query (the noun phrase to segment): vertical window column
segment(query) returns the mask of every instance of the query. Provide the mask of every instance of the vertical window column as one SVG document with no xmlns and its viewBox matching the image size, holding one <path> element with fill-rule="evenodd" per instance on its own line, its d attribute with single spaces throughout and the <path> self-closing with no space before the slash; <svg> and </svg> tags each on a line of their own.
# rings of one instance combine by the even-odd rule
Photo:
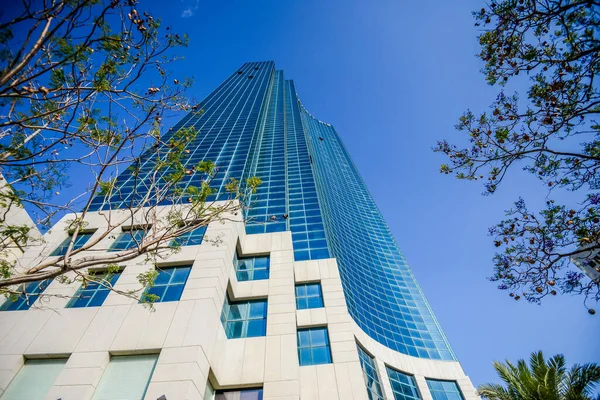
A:
<svg viewBox="0 0 600 400">
<path fill-rule="evenodd" d="M 368 396 L 370 400 L 384 400 L 378 374 L 377 371 L 374 358 L 372 357 L 363 350 L 361 346 L 357 344 L 357 350 L 359 354 L 359 358 L 367 391 Z"/>
</svg>

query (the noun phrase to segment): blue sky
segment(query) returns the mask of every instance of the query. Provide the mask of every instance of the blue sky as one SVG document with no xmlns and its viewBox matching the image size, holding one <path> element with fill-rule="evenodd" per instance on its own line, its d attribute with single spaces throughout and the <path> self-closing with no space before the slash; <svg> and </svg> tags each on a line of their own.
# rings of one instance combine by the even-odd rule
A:
<svg viewBox="0 0 600 400">
<path fill-rule="evenodd" d="M 484 1 L 340 1 L 204 2 L 174 0 L 168 3 L 157 1 L 148 5 L 163 21 L 190 35 L 190 47 L 184 52 L 185 60 L 177 66 L 176 73 L 196 77 L 191 94 L 203 98 L 235 69 L 246 61 L 274 60 L 288 78 L 294 79 L 302 102 L 314 116 L 335 126 L 347 146 L 398 241 L 466 372 L 476 385 L 497 379 L 491 365 L 493 360 L 527 358 L 530 352 L 542 349 L 547 355 L 564 353 L 569 363 L 600 361 L 600 346 L 595 338 L 600 330 L 600 318 L 589 316 L 578 297 L 551 298 L 541 306 L 515 302 L 485 279 L 491 274 L 491 260 L 494 248 L 487 231 L 520 194 L 535 205 L 543 202 L 545 193 L 536 180 L 516 170 L 494 196 L 480 196 L 483 188 L 475 183 L 460 182 L 437 171 L 444 158 L 430 150 L 438 138 L 459 138 L 453 127 L 461 113 L 467 109 L 482 111 L 494 100 L 498 90 L 488 86 L 479 72 L 482 64 L 475 56 L 478 50 L 477 35 L 470 12 L 481 8 Z"/>
</svg>

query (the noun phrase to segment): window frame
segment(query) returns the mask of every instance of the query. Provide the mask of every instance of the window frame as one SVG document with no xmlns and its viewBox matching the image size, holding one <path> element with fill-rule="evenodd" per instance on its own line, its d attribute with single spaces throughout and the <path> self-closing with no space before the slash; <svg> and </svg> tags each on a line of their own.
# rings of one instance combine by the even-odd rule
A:
<svg viewBox="0 0 600 400">
<path fill-rule="evenodd" d="M 29 310 L 35 303 L 51 283 L 52 283 L 53 279 L 47 279 L 45 280 L 29 282 L 24 284 L 23 291 L 26 295 L 20 294 L 14 302 L 11 298 L 7 298 L 0 306 L 0 311 L 22 311 Z M 28 291 L 35 285 L 35 292 Z M 19 302 L 19 304 L 15 309 L 14 305 Z M 29 300 L 33 297 L 33 301 Z M 27 307 L 23 307 L 24 304 Z"/>
<path fill-rule="evenodd" d="M 321 281 L 316 282 L 303 282 L 295 284 L 295 288 L 296 309 L 299 310 L 311 309 L 324 308 L 324 302 Z M 318 292 L 315 296 L 314 294 L 308 295 L 308 286 L 317 286 Z M 311 306 L 309 299 L 319 299 L 318 303 L 319 305 Z M 299 296 L 298 292 L 299 287 L 304 289 L 304 294 Z M 303 300 L 306 306 L 300 307 L 300 302 Z"/>
<path fill-rule="evenodd" d="M 228 294 L 226 294 L 221 316 L 221 321 L 227 337 L 229 339 L 235 339 L 257 337 L 262 337 L 266 336 L 268 307 L 268 302 L 267 298 L 237 301 L 231 301 Z M 230 318 L 231 306 L 238 306 L 238 313 L 239 311 L 239 306 L 246 305 L 245 313 L 238 318 Z M 261 332 L 263 334 L 256 334 L 248 335 L 250 326 L 253 321 L 262 321 Z M 253 304 L 260 304 L 264 304 L 264 311 L 260 317 L 252 317 L 251 314 Z M 241 321 L 240 336 L 234 335 L 235 331 L 236 332 L 234 324 L 240 323 Z"/>
<path fill-rule="evenodd" d="M 145 226 L 139 227 L 133 226 L 131 227 L 123 227 L 121 232 L 119 234 L 114 240 L 108 250 L 110 252 L 124 251 L 132 249 L 142 242 L 147 234 L 151 226 Z M 117 248 L 120 242 L 125 242 L 121 239 L 127 235 L 131 236 L 128 242 L 129 247 L 123 248 Z M 133 231 L 138 232 L 143 232 L 140 238 L 134 236 Z"/>
<path fill-rule="evenodd" d="M 413 374 L 406 373 L 392 366 L 386 365 L 386 370 L 391 389 L 395 400 L 420 400 L 423 398 L 415 378 Z M 399 392 L 395 391 L 393 383 L 396 382 L 402 386 L 410 387 L 410 383 L 403 382 L 393 377 L 393 376 L 390 372 L 403 376 L 410 380 L 414 389 L 416 396 L 413 393 L 410 398 L 405 392 Z M 402 397 L 396 397 L 397 394 Z"/>
<path fill-rule="evenodd" d="M 379 371 L 374 356 L 365 350 L 363 346 L 357 341 L 356 343 L 357 349 L 359 356 L 359 361 L 365 382 L 365 385 L 367 392 L 369 400 L 385 400 L 381 383 L 381 379 Z M 369 384 L 369 380 L 377 384 L 376 389 L 377 394 L 370 388 Z M 368 362 L 368 367 L 373 368 L 374 378 L 371 375 L 365 366 Z"/>
<path fill-rule="evenodd" d="M 252 281 L 261 280 L 265 280 L 269 279 L 270 275 L 270 254 L 264 255 L 257 255 L 240 257 L 235 250 L 233 262 L 236 275 L 236 279 L 240 282 Z M 266 259 L 266 267 L 255 268 L 257 259 L 261 260 Z M 245 264 L 251 261 L 251 268 L 245 269 L 240 269 L 241 263 Z M 259 278 L 255 278 L 257 273 L 263 274 Z M 247 278 L 243 278 L 243 273 L 247 274 Z"/>
<path fill-rule="evenodd" d="M 333 359 L 331 351 L 331 343 L 329 338 L 328 327 L 326 326 L 314 326 L 312 327 L 301 328 L 297 329 L 297 347 L 299 363 L 300 366 L 307 366 L 327 364 L 333 363 Z M 313 345 L 313 338 L 312 332 L 324 331 L 325 333 L 324 337 L 325 341 L 323 345 Z M 314 350 L 323 349 L 325 349 L 325 361 L 321 361 L 315 362 L 315 355 Z M 308 332 L 308 345 L 303 345 L 301 336 L 304 332 Z M 304 350 L 308 350 L 310 357 L 310 362 L 306 363 L 302 355 Z M 305 351 L 304 354 L 307 354 Z"/>
<path fill-rule="evenodd" d="M 184 290 L 190 275 L 193 264 L 181 264 L 183 265 L 163 266 L 159 266 L 154 270 L 159 272 L 154 281 L 151 285 L 147 285 L 139 300 L 140 303 L 147 302 L 151 302 L 147 297 L 148 294 L 158 294 L 152 293 L 153 290 L 160 290 L 155 288 L 160 288 L 165 287 L 162 293 L 157 300 L 151 301 L 152 303 L 160 303 L 176 301 L 180 301 Z M 178 269 L 188 269 L 182 282 L 173 282 L 174 277 L 177 276 L 172 272 L 166 284 L 159 280 L 161 273 L 167 273 L 166 270 L 175 270 L 176 273 Z M 170 288 L 177 287 L 181 285 L 181 291 L 176 299 L 172 299 L 164 300 Z M 158 279 L 160 283 L 156 283 Z"/>
<path fill-rule="evenodd" d="M 437 400 L 436 393 L 443 393 L 445 398 L 448 398 L 448 394 L 450 393 L 454 394 L 458 394 L 458 400 L 464 400 L 465 398 L 459 385 L 456 380 L 441 379 L 429 378 L 425 378 L 428 389 L 433 400 Z M 449 392 L 444 389 L 443 392 L 435 389 L 430 385 L 431 382 L 440 383 L 449 383 L 453 384 L 456 389 L 456 391 Z M 455 399 L 450 399 L 453 400 Z"/>
<path fill-rule="evenodd" d="M 81 308 L 98 307 L 102 306 L 104 302 L 110 293 L 111 289 L 106 286 L 96 282 L 90 282 L 87 287 L 83 290 L 83 282 L 79 287 L 74 295 L 67 304 L 65 308 Z M 123 270 L 122 268 L 118 271 L 112 273 L 106 270 L 87 271 L 89 275 L 105 274 L 99 279 L 106 281 L 106 277 L 110 276 L 110 280 L 107 282 L 112 286 L 114 286 L 120 277 Z M 93 293 L 89 298 L 85 305 L 79 305 L 77 304 L 82 297 L 82 292 L 93 292 Z M 93 299 L 95 299 L 99 292 L 106 292 L 100 304 L 89 306 Z M 93 289 L 89 289 L 89 284 L 96 285 Z"/>
<path fill-rule="evenodd" d="M 93 236 L 96 230 L 88 231 L 79 232 L 77 236 L 73 245 L 73 251 L 82 248 Z M 70 234 L 48 255 L 51 256 L 65 256 L 69 245 L 72 239 L 72 233 L 68 233 Z M 86 240 L 81 243 L 79 242 L 80 238 L 86 237 L 88 236 Z"/>
<path fill-rule="evenodd" d="M 181 247 L 188 246 L 201 245 L 202 243 L 208 227 L 208 225 L 202 225 L 195 229 L 191 230 L 191 231 L 171 240 L 169 245 Z M 189 242 L 193 240 L 197 241 L 198 232 L 197 234 L 196 231 L 202 230 L 199 240 L 199 242 L 190 244 Z M 180 244 L 179 241 L 183 241 Z"/>
</svg>

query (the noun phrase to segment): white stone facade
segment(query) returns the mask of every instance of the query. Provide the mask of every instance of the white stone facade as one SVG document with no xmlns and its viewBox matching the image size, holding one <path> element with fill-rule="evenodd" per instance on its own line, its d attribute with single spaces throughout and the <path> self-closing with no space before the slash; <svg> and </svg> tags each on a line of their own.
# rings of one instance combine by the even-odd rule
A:
<svg viewBox="0 0 600 400">
<path fill-rule="evenodd" d="M 87 308 L 64 308 L 80 284 L 64 285 L 54 280 L 44 293 L 61 294 L 66 297 L 53 297 L 29 310 L 0 312 L 0 393 L 4 392 L 27 358 L 69 357 L 66 364 L 47 396 L 46 400 L 90 400 L 112 355 L 159 353 L 157 364 L 151 377 L 145 399 L 154 400 L 163 395 L 169 400 L 203 400 L 208 380 L 215 389 L 264 387 L 264 399 L 319 399 L 328 400 L 368 399 L 356 345 L 357 341 L 375 357 L 380 380 L 387 399 L 394 399 L 385 365 L 415 376 L 423 400 L 432 399 L 424 378 L 452 380 L 457 382 L 466 400 L 478 399 L 475 390 L 459 363 L 416 358 L 395 352 L 374 341 L 361 330 L 349 315 L 335 259 L 294 262 L 290 232 L 253 235 L 245 235 L 243 222 L 211 222 L 206 233 L 208 239 L 220 238 L 218 246 L 207 239 L 200 246 L 189 246 L 165 260 L 164 265 L 194 264 L 180 301 L 155 304 L 155 313 L 125 296 L 110 293 L 102 306 Z M 268 299 L 267 333 L 265 337 L 227 339 L 220 318 L 225 296 L 228 291 L 231 299 Z M 296 327 L 328 326 L 333 363 L 314 366 L 299 366 Z M 238 283 L 232 262 L 236 249 L 241 256 L 270 254 L 270 279 Z M 324 308 L 296 310 L 295 283 L 318 281 L 322 284 Z M 46 244 L 28 250 L 21 261 L 27 263 L 50 252 L 64 240 L 66 216 L 45 236 Z M 140 287 L 136 276 L 152 267 L 142 261 L 123 262 L 124 269 L 115 286 L 118 290 Z M 89 213 L 87 229 L 100 228 L 105 220 L 97 213 Z M 103 247 L 108 249 L 110 238 Z"/>
</svg>

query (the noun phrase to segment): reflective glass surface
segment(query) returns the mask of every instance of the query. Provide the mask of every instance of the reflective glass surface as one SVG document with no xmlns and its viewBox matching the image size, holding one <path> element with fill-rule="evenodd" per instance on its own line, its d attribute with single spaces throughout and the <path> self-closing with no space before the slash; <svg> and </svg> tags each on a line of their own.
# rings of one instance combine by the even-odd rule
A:
<svg viewBox="0 0 600 400">
<path fill-rule="evenodd" d="M 161 302 L 178 301 L 181 297 L 182 293 L 191 270 L 191 266 L 177 266 L 179 267 L 163 268 L 157 268 L 158 274 L 154 281 L 153 286 L 147 288 L 145 292 L 142 296 L 142 300 L 148 300 L 148 295 L 154 295 L 158 297 L 154 302 Z"/>
<path fill-rule="evenodd" d="M 443 360 L 456 359 L 390 230 L 335 129 L 311 116 L 299 102 L 294 82 L 285 79 L 282 71 L 276 71 L 273 62 L 245 63 L 199 104 L 199 111 L 190 112 L 163 137 L 165 144 L 173 133 L 184 127 L 193 127 L 200 133 L 188 144 L 184 164 L 193 171 L 186 176 L 181 186 L 201 184 L 203 176 L 191 168 L 204 159 L 214 161 L 219 171 L 212 185 L 218 190 L 214 197 L 224 194 L 223 186 L 231 177 L 244 182 L 247 177 L 257 176 L 264 182 L 251 198 L 245 213 L 247 234 L 291 231 L 295 261 L 314 260 L 332 257 L 337 259 L 349 312 L 358 325 L 375 340 L 393 350 L 416 357 Z M 133 170 L 124 171 L 116 180 L 117 192 L 109 198 L 98 196 L 94 201 L 92 209 L 120 208 L 134 203 L 145 194 L 154 163 L 153 154 L 147 152 Z M 257 279 L 243 270 L 238 279 Z"/>
<path fill-rule="evenodd" d="M 23 293 L 14 301 L 10 298 L 5 301 L 0 307 L 0 311 L 8 311 L 25 310 L 29 309 L 44 291 L 52 281 L 52 278 L 47 280 L 39 281 L 32 282 L 25 284 Z"/>
<path fill-rule="evenodd" d="M 118 272 L 116 273 L 101 273 L 89 274 L 96 278 L 99 282 L 86 282 L 85 286 L 82 285 L 77 291 L 73 298 L 68 302 L 67 308 L 94 307 L 101 306 L 110 292 L 109 287 L 114 285 L 122 273 Z M 102 285 L 100 282 L 106 283 Z"/>
<path fill-rule="evenodd" d="M 383 395 L 379 378 L 377 371 L 375 362 L 373 358 L 363 350 L 361 346 L 357 344 L 357 349 L 359 354 L 359 358 L 367 390 L 368 396 L 370 400 L 385 400 Z"/>
<path fill-rule="evenodd" d="M 128 230 L 122 232 L 118 235 L 113 243 L 109 249 L 109 251 L 118 251 L 125 250 L 136 247 L 142 242 L 145 235 L 146 231 L 142 229 L 134 229 Z"/>
<path fill-rule="evenodd" d="M 327 328 L 322 327 L 316 328 L 298 329 L 297 333 L 298 343 L 298 353 L 300 366 L 323 364 L 332 363 L 330 348 Z"/>
<path fill-rule="evenodd" d="M 64 256 L 66 253 L 73 237 L 69 236 L 49 255 L 54 256 Z M 90 239 L 93 233 L 79 233 L 76 238 L 73 244 L 73 250 L 77 250 L 84 246 L 86 242 Z"/>
<path fill-rule="evenodd" d="M 263 400 L 263 389 L 242 389 L 244 390 L 239 390 L 217 391 L 214 400 Z"/>
<path fill-rule="evenodd" d="M 225 330 L 228 339 L 242 338 L 251 337 L 266 336 L 267 300 L 260 300 L 231 302 L 227 295 L 226 297 L 221 316 L 221 321 Z"/>
<path fill-rule="evenodd" d="M 457 384 L 455 381 L 447 381 L 430 379 L 426 379 L 427 384 L 431 394 L 433 400 L 463 400 L 463 397 Z"/>
<path fill-rule="evenodd" d="M 195 229 L 185 234 L 180 236 L 172 241 L 173 244 L 180 246 L 185 246 L 200 245 L 202 242 L 207 228 L 206 226 L 202 226 Z"/>
<path fill-rule="evenodd" d="M 297 310 L 303 309 L 318 308 L 323 307 L 323 303 L 322 292 L 320 283 L 309 283 L 305 284 L 298 284 L 295 288 Z"/>
<path fill-rule="evenodd" d="M 270 256 L 245 257 L 241 258 L 234 254 L 234 264 L 236 272 L 236 276 L 238 281 L 264 280 L 269 278 L 270 264 Z"/>
<path fill-rule="evenodd" d="M 315 119 L 303 108 L 303 123 L 308 137 L 309 151 L 311 155 L 330 250 L 337 259 L 345 296 L 350 314 L 361 328 L 373 338 L 391 349 L 416 357 L 447 360 L 455 360 L 454 356 L 399 247 L 335 129 L 330 125 Z"/>
<path fill-rule="evenodd" d="M 391 385 L 394 396 L 394 400 L 420 400 L 421 398 L 419 394 L 414 376 L 406 374 L 389 367 L 387 367 L 387 371 L 388 375 Z"/>
</svg>

